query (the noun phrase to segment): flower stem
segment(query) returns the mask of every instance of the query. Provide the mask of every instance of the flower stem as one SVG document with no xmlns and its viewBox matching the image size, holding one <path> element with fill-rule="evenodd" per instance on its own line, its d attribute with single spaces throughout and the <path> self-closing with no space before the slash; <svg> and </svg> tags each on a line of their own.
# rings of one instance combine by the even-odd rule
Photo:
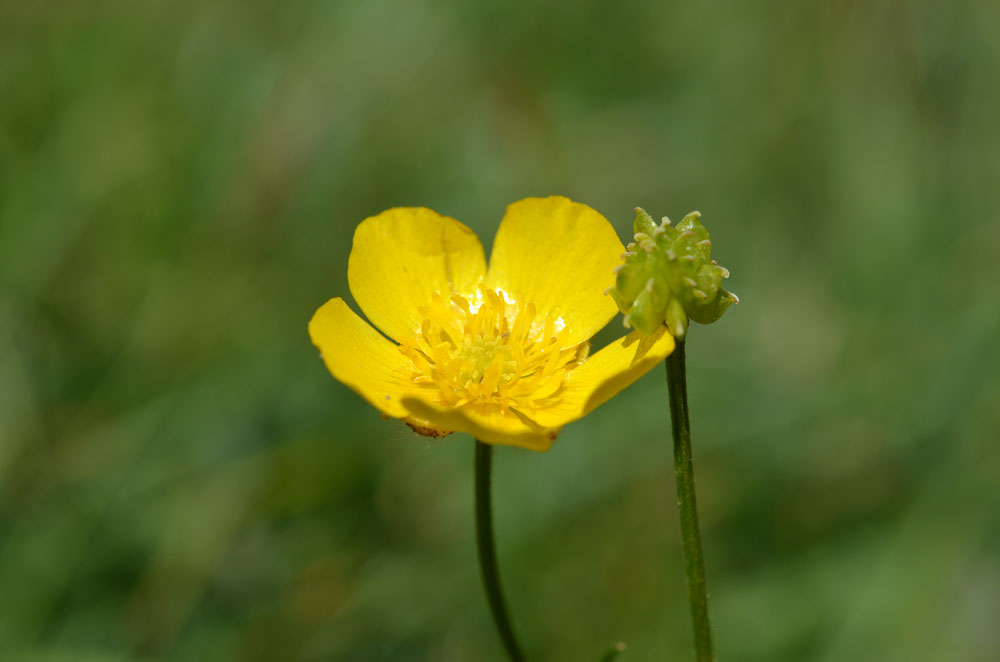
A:
<svg viewBox="0 0 1000 662">
<path fill-rule="evenodd" d="M 508 656 L 512 662 L 524 662 L 524 657 L 512 629 L 505 605 L 497 563 L 492 519 L 491 486 L 492 446 L 476 439 L 475 448 L 475 497 L 477 542 L 481 574 L 488 602 L 495 624 Z"/>
<path fill-rule="evenodd" d="M 687 395 L 684 340 L 678 339 L 674 350 L 665 360 L 666 366 L 673 439 L 676 485 L 680 518 L 685 569 L 693 627 L 696 658 L 698 662 L 714 662 L 714 656 L 708 605 L 705 568 L 698 520 L 693 467 Z"/>
</svg>

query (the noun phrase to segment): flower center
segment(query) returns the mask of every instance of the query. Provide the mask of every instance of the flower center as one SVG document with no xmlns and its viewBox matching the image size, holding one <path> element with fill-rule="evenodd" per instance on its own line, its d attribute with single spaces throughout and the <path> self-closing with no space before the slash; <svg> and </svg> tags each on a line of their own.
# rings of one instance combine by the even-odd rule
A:
<svg viewBox="0 0 1000 662">
<path fill-rule="evenodd" d="M 564 348 L 558 339 L 564 321 L 551 315 L 540 319 L 533 304 L 522 304 L 512 300 L 504 293 L 481 288 L 471 297 L 452 295 L 448 300 L 435 293 L 431 305 L 418 308 L 423 319 L 419 330 L 413 338 L 401 343 L 400 350 L 412 361 L 411 382 L 434 391 L 434 399 L 440 404 L 453 407 L 476 406 L 507 412 L 512 409 L 527 414 L 557 402 L 567 374 L 586 357 L 588 343 Z"/>
<path fill-rule="evenodd" d="M 493 337 L 480 335 L 472 339 L 458 350 L 458 355 L 463 363 L 463 369 L 460 379 L 464 381 L 470 380 L 480 382 L 496 361 L 500 367 L 499 376 L 501 381 L 510 382 L 513 378 L 518 364 L 511 356 L 510 348 L 498 339 Z"/>
</svg>

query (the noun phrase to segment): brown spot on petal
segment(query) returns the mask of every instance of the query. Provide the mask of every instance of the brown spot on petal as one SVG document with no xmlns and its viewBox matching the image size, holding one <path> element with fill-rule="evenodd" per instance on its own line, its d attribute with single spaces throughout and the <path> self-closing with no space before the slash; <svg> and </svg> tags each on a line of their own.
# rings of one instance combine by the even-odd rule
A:
<svg viewBox="0 0 1000 662">
<path fill-rule="evenodd" d="M 444 431 L 418 425 L 409 421 L 404 421 L 413 431 L 422 436 L 433 438 L 443 438 L 451 434 L 451 431 Z"/>
</svg>

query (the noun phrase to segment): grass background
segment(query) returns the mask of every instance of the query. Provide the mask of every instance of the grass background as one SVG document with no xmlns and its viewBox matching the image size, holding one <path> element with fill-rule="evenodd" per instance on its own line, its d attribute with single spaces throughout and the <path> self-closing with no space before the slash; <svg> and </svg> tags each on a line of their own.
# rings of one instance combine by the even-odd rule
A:
<svg viewBox="0 0 1000 662">
<path fill-rule="evenodd" d="M 489 244 L 506 204 L 528 195 L 564 194 L 597 208 L 627 237 L 635 204 L 675 219 L 699 208 L 742 303 L 715 326 L 694 328 L 688 350 L 697 474 L 719 658 L 734 661 L 983 661 L 1000 659 L 1000 287 L 1000 133 L 1000 4 L 986 0 L 841 2 L 511 3 L 416 0 L 308 2 L 0 1 L 0 658 L 17 661 L 220 660 L 501 660 L 479 584 L 472 533 L 472 442 L 463 434 L 432 444 L 379 415 L 327 374 L 305 334 L 308 317 L 328 297 L 347 296 L 346 265 L 353 228 L 362 218 L 394 205 L 425 205 L 465 221 Z M 615 640 L 629 643 L 628 660 L 688 659 L 691 644 L 674 501 L 663 373 L 658 369 L 581 423 L 570 425 L 547 455 L 506 449 L 497 453 L 495 491 L 501 563 L 517 628 L 533 660 L 594 660 Z"/>
</svg>

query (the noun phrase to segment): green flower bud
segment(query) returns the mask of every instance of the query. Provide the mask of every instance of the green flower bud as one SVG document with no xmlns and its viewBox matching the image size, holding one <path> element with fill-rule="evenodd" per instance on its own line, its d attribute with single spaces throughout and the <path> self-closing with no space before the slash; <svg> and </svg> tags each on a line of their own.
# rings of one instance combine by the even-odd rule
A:
<svg viewBox="0 0 1000 662">
<path fill-rule="evenodd" d="M 634 224 L 635 242 L 628 245 L 623 264 L 617 268 L 616 285 L 608 291 L 625 316 L 625 327 L 633 327 L 643 335 L 651 335 L 665 323 L 672 335 L 683 339 L 690 319 L 703 325 L 716 321 L 730 305 L 739 301 L 736 296 L 721 287 L 722 280 L 729 277 L 729 271 L 711 259 L 711 241 L 708 232 L 700 222 L 700 212 L 691 212 L 674 228 L 666 217 L 659 226 L 642 208 L 636 208 L 637 215 Z"/>
</svg>

